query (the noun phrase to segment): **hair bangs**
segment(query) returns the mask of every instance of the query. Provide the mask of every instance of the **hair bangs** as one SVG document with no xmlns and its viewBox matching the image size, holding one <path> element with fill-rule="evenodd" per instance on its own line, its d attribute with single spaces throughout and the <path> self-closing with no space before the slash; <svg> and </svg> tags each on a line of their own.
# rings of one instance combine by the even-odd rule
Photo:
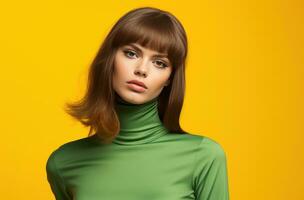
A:
<svg viewBox="0 0 304 200">
<path fill-rule="evenodd" d="M 119 29 L 116 36 L 113 41 L 114 47 L 118 47 L 132 43 L 137 43 L 146 48 L 163 53 L 168 54 L 168 58 L 174 66 L 180 61 L 176 58 L 183 58 L 185 53 L 184 50 L 185 49 L 181 40 L 180 41 L 176 32 L 179 30 L 174 30 L 174 26 L 169 20 L 165 20 L 159 17 L 157 19 L 155 16 L 155 19 L 147 18 L 141 21 L 135 21 L 124 24 L 124 26 Z"/>
</svg>

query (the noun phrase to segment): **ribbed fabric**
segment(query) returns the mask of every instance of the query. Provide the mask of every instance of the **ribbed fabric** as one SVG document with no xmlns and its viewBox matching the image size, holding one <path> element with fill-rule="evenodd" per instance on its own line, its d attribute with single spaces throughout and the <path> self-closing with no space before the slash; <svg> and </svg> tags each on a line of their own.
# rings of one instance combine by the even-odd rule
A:
<svg viewBox="0 0 304 200">
<path fill-rule="evenodd" d="M 113 142 L 119 144 L 127 145 L 142 144 L 150 142 L 168 133 L 168 131 L 162 123 L 159 117 L 157 108 L 158 104 L 158 97 L 151 100 L 142 104 L 133 104 L 125 101 L 118 96 L 116 99 L 116 110 L 119 118 L 120 124 L 120 131 L 119 135 L 115 138 Z"/>
<path fill-rule="evenodd" d="M 96 135 L 68 142 L 60 146 L 51 153 L 46 164 L 47 179 L 56 200 L 229 200 L 228 182 L 226 160 L 226 154 L 220 144 L 210 138 L 196 134 L 181 134 L 168 131 L 163 125 L 158 116 L 157 107 L 157 98 L 142 104 L 131 104 L 117 97 L 116 108 L 121 125 L 120 133 L 111 144 L 102 144 Z"/>
</svg>

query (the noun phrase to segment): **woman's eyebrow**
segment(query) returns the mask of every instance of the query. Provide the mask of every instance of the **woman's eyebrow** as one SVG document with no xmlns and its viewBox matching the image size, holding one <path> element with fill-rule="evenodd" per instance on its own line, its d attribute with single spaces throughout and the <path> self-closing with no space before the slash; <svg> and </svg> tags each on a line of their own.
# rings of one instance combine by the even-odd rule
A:
<svg viewBox="0 0 304 200">
<path fill-rule="evenodd" d="M 142 51 L 140 47 L 132 43 L 131 43 L 126 46 L 131 46 L 132 47 L 138 51 L 142 53 Z M 168 54 L 165 54 L 157 53 L 152 56 L 154 57 L 162 57 L 167 58 Z"/>
</svg>

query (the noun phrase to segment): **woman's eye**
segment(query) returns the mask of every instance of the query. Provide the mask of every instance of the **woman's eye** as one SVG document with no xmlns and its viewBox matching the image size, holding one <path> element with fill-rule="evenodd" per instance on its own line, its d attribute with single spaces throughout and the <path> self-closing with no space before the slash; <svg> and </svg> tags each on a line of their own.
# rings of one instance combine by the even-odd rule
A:
<svg viewBox="0 0 304 200">
<path fill-rule="evenodd" d="M 128 50 L 125 50 L 124 52 L 126 56 L 127 54 L 127 56 L 132 58 L 134 54 L 135 56 L 136 54 L 136 53 L 132 51 Z"/>
<path fill-rule="evenodd" d="M 168 65 L 164 62 L 158 60 L 154 62 L 158 63 L 156 64 L 159 65 L 159 64 L 163 66 L 162 68 L 168 67 L 166 66 Z"/>
<path fill-rule="evenodd" d="M 132 56 L 137 55 L 135 51 L 129 50 L 125 50 L 123 51 L 126 56 L 130 58 L 135 58 Z M 159 66 L 163 66 L 160 68 L 166 68 L 168 65 L 164 62 L 160 60 L 156 60 L 155 63 Z"/>
</svg>

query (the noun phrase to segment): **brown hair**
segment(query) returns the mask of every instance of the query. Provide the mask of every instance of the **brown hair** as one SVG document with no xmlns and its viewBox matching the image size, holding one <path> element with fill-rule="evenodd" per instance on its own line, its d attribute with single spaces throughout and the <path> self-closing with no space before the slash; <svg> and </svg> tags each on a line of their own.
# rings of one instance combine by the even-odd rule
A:
<svg viewBox="0 0 304 200">
<path fill-rule="evenodd" d="M 114 57 L 117 50 L 120 46 L 136 42 L 143 46 L 153 50 L 168 54 L 168 58 L 172 64 L 173 70 L 169 78 L 171 83 L 168 86 L 164 87 L 158 98 L 158 110 L 160 119 L 166 128 L 170 131 L 178 133 L 187 133 L 180 127 L 179 120 L 184 98 L 185 88 L 185 62 L 187 54 L 187 39 L 185 31 L 178 19 L 170 13 L 153 7 L 140 7 L 132 10 L 128 12 L 117 21 L 106 37 L 90 66 L 88 77 L 87 91 L 83 98 L 74 103 L 66 103 L 64 108 L 67 113 L 78 120 L 85 126 L 90 126 L 89 137 L 95 131 L 98 136 L 106 143 L 113 140 L 119 132 L 120 128 L 119 120 L 114 108 L 115 98 L 115 92 L 112 87 L 112 80 Z"/>
</svg>

